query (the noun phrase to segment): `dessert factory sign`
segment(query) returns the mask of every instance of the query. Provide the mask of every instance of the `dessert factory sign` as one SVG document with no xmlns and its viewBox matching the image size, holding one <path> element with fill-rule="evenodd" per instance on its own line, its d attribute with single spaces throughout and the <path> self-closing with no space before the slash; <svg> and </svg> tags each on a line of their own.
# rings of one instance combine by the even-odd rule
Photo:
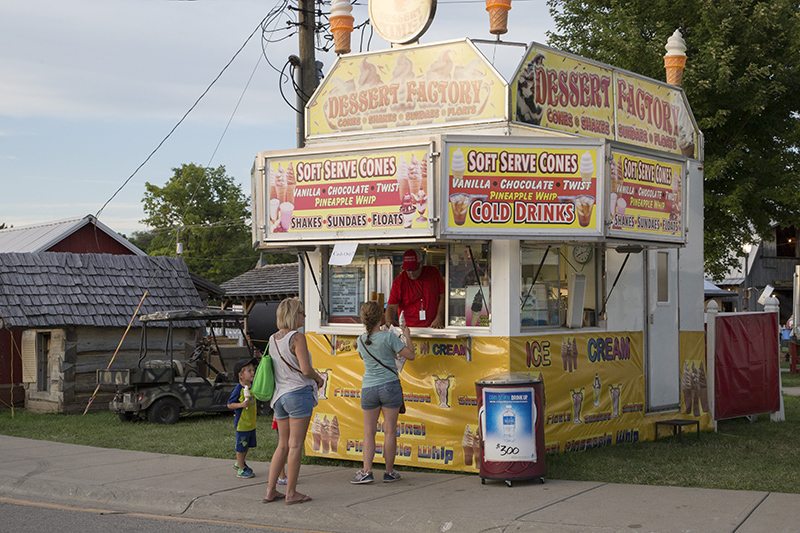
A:
<svg viewBox="0 0 800 533">
<path fill-rule="evenodd" d="M 310 137 L 436 125 L 507 120 L 507 83 L 467 40 L 463 41 L 402 49 L 386 52 L 342 56 L 308 105 L 307 112 L 307 132 Z"/>
<path fill-rule="evenodd" d="M 697 135 L 683 93 L 680 89 L 575 56 L 533 43 L 529 49 L 520 69 L 514 78 L 511 89 L 512 111 L 515 121 L 592 137 L 611 139 L 635 145 L 697 158 Z"/>
<path fill-rule="evenodd" d="M 436 8 L 436 0 L 405 0 L 401 3 L 394 0 L 369 0 L 369 13 L 371 24 L 380 37 L 390 43 L 403 44 L 415 42 L 429 27 L 433 19 Z"/>
</svg>

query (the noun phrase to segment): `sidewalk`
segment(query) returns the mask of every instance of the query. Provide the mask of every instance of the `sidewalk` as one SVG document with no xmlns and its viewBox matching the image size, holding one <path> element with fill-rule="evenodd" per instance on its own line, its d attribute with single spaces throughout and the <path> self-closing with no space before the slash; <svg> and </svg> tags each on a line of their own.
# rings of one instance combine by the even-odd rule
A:
<svg viewBox="0 0 800 533">
<path fill-rule="evenodd" d="M 231 461 L 89 447 L 25 439 L 0 435 L 0 497 L 50 502 L 118 512 L 133 512 L 264 525 L 273 527 L 341 533 L 360 532 L 525 532 L 556 533 L 634 531 L 643 533 L 688 531 L 753 533 L 797 531 L 800 526 L 800 494 L 663 487 L 552 480 L 545 482 L 517 482 L 510 489 L 503 482 L 487 480 L 485 486 L 476 475 L 406 472 L 398 483 L 351 486 L 349 481 L 356 469 L 314 466 L 302 466 L 299 490 L 312 496 L 314 501 L 289 507 L 283 503 L 261 504 L 266 490 L 268 463 L 249 462 L 257 476 L 249 480 L 236 477 Z"/>
</svg>

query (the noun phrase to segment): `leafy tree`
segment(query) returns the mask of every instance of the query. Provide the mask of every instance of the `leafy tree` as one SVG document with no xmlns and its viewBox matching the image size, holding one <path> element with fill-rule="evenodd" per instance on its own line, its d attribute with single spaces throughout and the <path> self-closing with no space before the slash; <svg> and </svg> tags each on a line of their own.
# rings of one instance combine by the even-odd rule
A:
<svg viewBox="0 0 800 533">
<path fill-rule="evenodd" d="M 147 239 L 152 238 L 144 251 L 151 255 L 175 256 L 178 235 L 183 247 L 183 257 L 190 271 L 219 284 L 245 272 L 255 265 L 259 255 L 251 246 L 251 232 L 248 222 L 250 215 L 249 200 L 232 178 L 226 175 L 224 165 L 214 169 L 186 163 L 180 167 L 172 169 L 174 174 L 163 188 L 147 183 L 143 201 L 146 217 L 140 222 L 156 230 L 144 233 L 139 241 L 145 244 Z"/>
<path fill-rule="evenodd" d="M 154 239 L 158 235 L 158 230 L 152 230 L 148 231 L 134 231 L 131 236 L 121 235 L 140 249 L 144 251 L 148 250 L 151 246 Z"/>
<path fill-rule="evenodd" d="M 739 266 L 742 244 L 754 241 L 754 234 L 766 240 L 772 223 L 788 226 L 796 225 L 800 209 L 800 17 L 800 3 L 796 0 L 635 0 L 617 1 L 589 0 L 547 0 L 558 31 L 549 33 L 549 43 L 553 46 L 657 79 L 664 79 L 663 59 L 665 42 L 677 27 L 686 39 L 688 58 L 682 84 L 705 140 L 704 183 L 705 217 L 705 269 L 717 280 L 730 268 Z"/>
</svg>

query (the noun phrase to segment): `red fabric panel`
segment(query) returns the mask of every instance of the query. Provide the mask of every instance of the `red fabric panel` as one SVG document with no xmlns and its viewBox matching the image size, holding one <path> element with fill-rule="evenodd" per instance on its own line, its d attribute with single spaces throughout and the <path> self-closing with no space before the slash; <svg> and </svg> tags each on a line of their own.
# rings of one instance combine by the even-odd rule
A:
<svg viewBox="0 0 800 533">
<path fill-rule="evenodd" d="M 715 417 L 717 420 L 778 411 L 780 400 L 778 347 L 778 321 L 776 313 L 745 313 L 733 315 L 716 316 Z"/>
</svg>

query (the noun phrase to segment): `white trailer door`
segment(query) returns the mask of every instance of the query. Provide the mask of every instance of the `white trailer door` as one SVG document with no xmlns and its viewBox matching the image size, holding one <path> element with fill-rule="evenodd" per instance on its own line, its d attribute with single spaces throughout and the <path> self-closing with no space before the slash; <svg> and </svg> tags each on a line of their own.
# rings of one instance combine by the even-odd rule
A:
<svg viewBox="0 0 800 533">
<path fill-rule="evenodd" d="M 647 381 L 647 408 L 648 412 L 669 410 L 679 408 L 680 396 L 679 331 L 677 267 L 677 249 L 647 251 L 646 271 L 647 287 L 647 320 L 645 344 L 647 348 L 645 365 Z"/>
</svg>

